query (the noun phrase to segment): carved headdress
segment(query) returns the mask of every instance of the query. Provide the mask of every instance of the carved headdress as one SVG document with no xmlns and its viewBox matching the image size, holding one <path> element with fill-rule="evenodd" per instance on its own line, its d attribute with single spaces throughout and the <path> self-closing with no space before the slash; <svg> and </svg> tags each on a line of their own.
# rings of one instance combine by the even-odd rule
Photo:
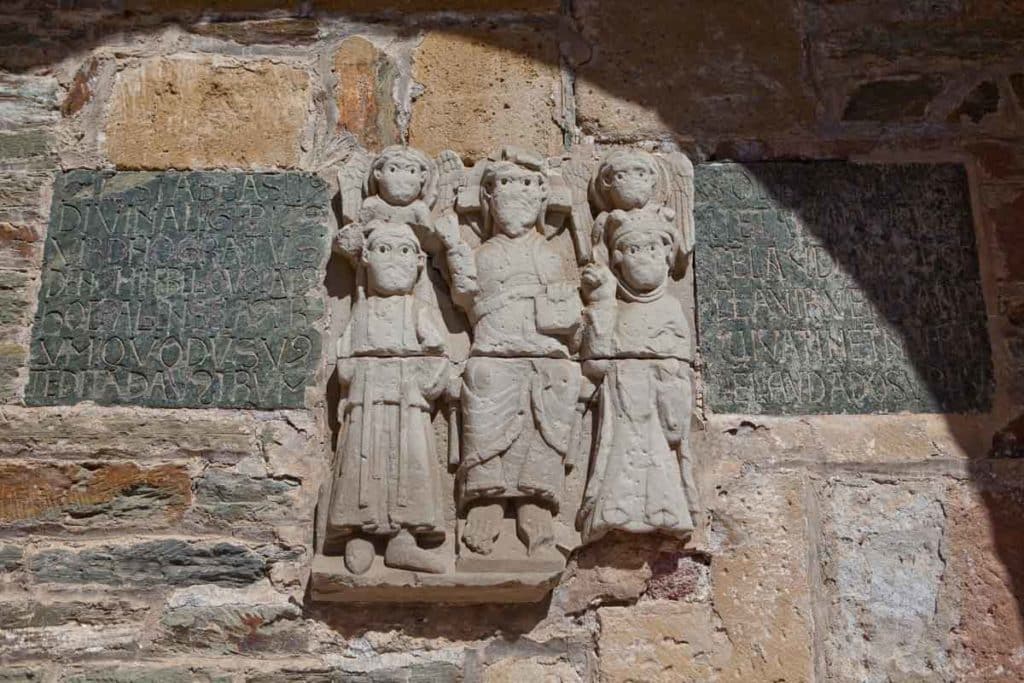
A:
<svg viewBox="0 0 1024 683">
<path fill-rule="evenodd" d="M 629 235 L 639 233 L 649 233 L 659 235 L 665 244 L 672 247 L 676 246 L 678 239 L 677 230 L 671 216 L 661 211 L 640 212 L 617 210 L 609 213 L 604 225 L 604 236 L 609 255 L 613 255 L 618 244 L 623 238 Z"/>
</svg>

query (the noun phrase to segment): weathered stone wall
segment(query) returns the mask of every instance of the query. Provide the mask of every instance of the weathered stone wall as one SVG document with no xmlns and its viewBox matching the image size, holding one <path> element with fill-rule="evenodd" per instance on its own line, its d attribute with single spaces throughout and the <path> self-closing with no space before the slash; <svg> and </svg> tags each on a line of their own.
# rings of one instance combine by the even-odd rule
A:
<svg viewBox="0 0 1024 683">
<path fill-rule="evenodd" d="M 0 681 L 654 680 L 789 681 L 1020 680 L 1024 675 L 1024 316 L 1024 47 L 1024 5 L 1013 0 L 947 0 L 927 3 L 773 0 L 739 3 L 683 3 L 613 0 L 471 2 L 53 1 L 12 0 L 0 7 L 0 505 Z M 325 370 L 315 376 L 304 409 L 268 410 L 25 407 L 29 341 L 56 172 L 75 168 L 297 170 L 325 175 L 355 148 L 405 141 L 431 152 L 449 148 L 473 157 L 511 141 L 550 154 L 590 137 L 600 144 L 653 141 L 676 143 L 697 160 L 841 159 L 964 163 L 968 169 L 995 379 L 992 411 L 968 416 L 911 414 L 790 417 L 702 414 L 693 439 L 705 481 L 708 527 L 691 550 L 653 537 L 603 542 L 578 554 L 548 604 L 509 607 L 315 606 L 306 599 L 316 506 L 330 443 Z"/>
</svg>

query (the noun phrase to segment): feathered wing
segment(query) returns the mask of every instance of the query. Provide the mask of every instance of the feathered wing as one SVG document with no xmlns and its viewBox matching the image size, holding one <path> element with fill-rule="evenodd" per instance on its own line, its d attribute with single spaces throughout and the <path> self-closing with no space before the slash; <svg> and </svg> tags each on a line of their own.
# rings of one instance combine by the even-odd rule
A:
<svg viewBox="0 0 1024 683">
<path fill-rule="evenodd" d="M 693 212 L 694 208 L 694 170 L 691 161 L 683 153 L 675 152 L 660 157 L 667 178 L 667 191 L 666 204 L 674 211 L 677 228 L 679 232 L 679 244 L 681 255 L 688 255 L 694 248 L 695 236 Z"/>
<path fill-rule="evenodd" d="M 356 221 L 363 203 L 364 193 L 364 187 L 372 161 L 372 157 L 364 151 L 359 150 L 353 153 L 345 164 L 339 169 L 338 177 L 341 200 L 341 221 L 343 225 Z"/>
<path fill-rule="evenodd" d="M 572 204 L 571 215 L 571 226 L 578 262 L 582 265 L 593 261 L 592 251 L 594 220 L 588 197 L 588 190 L 596 164 L 593 152 L 582 151 L 578 153 L 574 153 L 562 161 L 560 168 L 562 176 L 570 191 Z"/>
<path fill-rule="evenodd" d="M 461 159 L 456 153 L 450 150 L 444 150 L 436 157 L 435 161 L 437 168 L 437 178 L 436 201 L 433 206 L 433 214 L 435 218 L 439 216 L 454 206 L 459 187 L 463 184 L 466 171 Z"/>
</svg>

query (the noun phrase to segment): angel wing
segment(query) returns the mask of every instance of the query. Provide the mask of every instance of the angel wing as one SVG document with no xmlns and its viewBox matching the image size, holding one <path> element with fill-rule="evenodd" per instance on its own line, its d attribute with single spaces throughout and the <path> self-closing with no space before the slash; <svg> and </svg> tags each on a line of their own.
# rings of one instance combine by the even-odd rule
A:
<svg viewBox="0 0 1024 683">
<path fill-rule="evenodd" d="M 466 171 L 461 159 L 456 153 L 450 150 L 444 150 L 435 159 L 437 170 L 437 185 L 436 200 L 433 206 L 433 214 L 435 218 L 454 206 L 458 190 L 464 181 Z"/>
<path fill-rule="evenodd" d="M 592 247 L 594 223 L 591 207 L 588 198 L 588 190 L 595 165 L 594 154 L 574 154 L 563 159 L 560 169 L 565 183 L 568 187 L 572 204 L 570 216 L 572 234 L 577 253 L 577 260 L 580 265 L 590 263 L 593 259 Z"/>
<path fill-rule="evenodd" d="M 342 225 L 356 221 L 364 199 L 364 187 L 373 157 L 361 150 L 353 153 L 348 160 L 338 171 L 338 181 L 341 199 L 341 221 Z"/>
<path fill-rule="evenodd" d="M 669 154 L 657 156 L 665 176 L 666 188 L 665 204 L 674 211 L 680 241 L 679 246 L 680 255 L 684 257 L 693 251 L 695 242 L 694 212 L 694 170 L 691 161 L 682 153 L 674 152 Z"/>
</svg>

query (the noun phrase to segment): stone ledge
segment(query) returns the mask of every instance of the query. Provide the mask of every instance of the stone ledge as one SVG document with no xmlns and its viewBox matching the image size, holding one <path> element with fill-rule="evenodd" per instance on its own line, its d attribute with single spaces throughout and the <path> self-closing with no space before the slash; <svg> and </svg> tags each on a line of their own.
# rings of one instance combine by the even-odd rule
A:
<svg viewBox="0 0 1024 683">
<path fill-rule="evenodd" d="M 312 562 L 311 594 L 314 601 L 347 603 L 370 602 L 438 603 L 459 604 L 513 603 L 533 603 L 542 601 L 557 583 L 559 573 L 479 573 L 433 574 L 391 569 L 382 566 L 373 568 L 366 575 L 354 576 L 345 569 L 343 558 L 317 555 Z"/>
</svg>

